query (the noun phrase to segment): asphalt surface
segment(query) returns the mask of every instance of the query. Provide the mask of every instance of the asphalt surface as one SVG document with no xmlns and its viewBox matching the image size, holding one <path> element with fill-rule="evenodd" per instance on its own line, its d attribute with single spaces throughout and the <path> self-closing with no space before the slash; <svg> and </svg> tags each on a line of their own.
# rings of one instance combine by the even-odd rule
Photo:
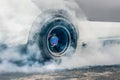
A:
<svg viewBox="0 0 120 80">
<path fill-rule="evenodd" d="M 33 73 L 29 74 L 25 73 L 5 73 L 0 75 L 0 80 L 120 80 L 120 65 L 114 65 L 112 66 L 99 66 L 89 67 L 76 69 L 68 70 L 62 70 L 42 73 Z"/>
</svg>

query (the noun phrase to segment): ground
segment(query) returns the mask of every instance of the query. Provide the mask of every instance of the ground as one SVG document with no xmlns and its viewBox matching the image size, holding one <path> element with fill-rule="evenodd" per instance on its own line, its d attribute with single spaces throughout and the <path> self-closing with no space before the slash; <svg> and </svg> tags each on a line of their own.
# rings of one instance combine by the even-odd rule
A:
<svg viewBox="0 0 120 80">
<path fill-rule="evenodd" d="M 0 80 L 120 80 L 120 67 L 119 65 L 116 65 L 112 66 L 101 66 L 89 67 L 76 69 L 68 70 L 62 70 L 49 72 L 41 73 L 33 73 L 29 74 L 23 73 L 9 73 L 1 74 L 0 76 Z"/>
</svg>

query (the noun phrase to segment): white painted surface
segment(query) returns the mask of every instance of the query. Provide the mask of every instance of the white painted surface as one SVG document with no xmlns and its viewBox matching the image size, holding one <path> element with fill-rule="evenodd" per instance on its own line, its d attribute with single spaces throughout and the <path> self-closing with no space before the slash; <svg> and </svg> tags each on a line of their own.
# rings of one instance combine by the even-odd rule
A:
<svg viewBox="0 0 120 80">
<path fill-rule="evenodd" d="M 120 23 L 118 22 L 100 22 L 86 21 L 82 21 L 84 22 L 80 21 L 82 22 L 78 23 L 79 25 L 78 26 L 80 35 L 79 38 L 84 39 L 89 39 L 87 40 L 97 38 L 99 39 L 100 38 L 107 38 L 105 39 L 110 38 L 116 38 L 120 37 Z"/>
</svg>

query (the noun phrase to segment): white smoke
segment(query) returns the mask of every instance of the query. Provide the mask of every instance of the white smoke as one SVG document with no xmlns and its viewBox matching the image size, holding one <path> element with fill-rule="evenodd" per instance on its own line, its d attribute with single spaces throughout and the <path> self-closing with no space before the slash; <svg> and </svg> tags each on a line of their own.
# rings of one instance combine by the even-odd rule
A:
<svg viewBox="0 0 120 80">
<path fill-rule="evenodd" d="M 9 44 L 12 43 L 12 45 L 19 44 L 19 43 L 22 44 L 20 43 L 24 44 L 27 40 L 26 40 L 30 29 L 33 21 L 34 21 L 35 17 L 39 15 L 40 14 L 40 10 L 29 0 L 24 0 L 26 1 L 22 0 L 21 1 L 15 0 L 0 0 L 0 42 Z M 22 35 L 27 35 L 25 36 L 20 36 Z"/>
<path fill-rule="evenodd" d="M 83 48 L 80 46 L 78 47 L 81 47 L 79 51 L 78 49 L 75 54 L 71 57 L 66 57 L 62 59 L 62 63 L 59 65 L 57 65 L 53 63 L 48 62 L 44 67 L 44 65 L 37 62 L 31 64 L 34 64 L 30 66 L 26 63 L 29 62 L 25 59 L 29 56 L 27 55 L 33 55 L 31 54 L 25 55 L 19 54 L 19 53 L 14 46 L 17 46 L 21 44 L 26 44 L 28 39 L 29 32 L 31 29 L 32 25 L 34 21 L 38 15 L 46 10 L 51 9 L 64 9 L 69 11 L 70 15 L 74 16 L 73 17 L 71 21 L 77 23 L 82 20 L 82 21 L 86 20 L 86 19 L 85 15 L 84 15 L 76 2 L 72 0 L 32 0 L 34 1 L 28 0 L 0 0 L 0 44 L 7 44 L 7 45 L 9 49 L 5 49 L 5 51 L 0 51 L 0 61 L 1 59 L 2 63 L 0 63 L 0 73 L 7 72 L 41 72 L 58 69 L 69 69 L 82 67 L 86 66 L 103 65 L 119 64 L 120 62 L 119 57 L 120 59 L 119 49 L 120 51 L 120 45 L 111 45 L 104 47 L 101 46 L 101 42 L 97 41 L 97 35 L 95 35 L 97 33 L 92 33 L 93 35 L 87 34 L 92 32 L 89 30 L 91 29 L 85 29 L 87 30 L 86 33 L 83 32 L 81 27 L 81 33 L 85 35 L 85 36 L 89 36 L 92 37 L 93 43 L 92 42 L 87 48 Z M 23 61 L 27 64 L 25 65 L 20 67 L 14 64 L 9 62 L 10 61 L 17 61 L 19 60 L 25 60 Z M 35 51 L 38 49 L 37 48 L 33 46 L 33 49 L 31 50 Z M 77 16 L 77 20 L 76 18 Z"/>
</svg>

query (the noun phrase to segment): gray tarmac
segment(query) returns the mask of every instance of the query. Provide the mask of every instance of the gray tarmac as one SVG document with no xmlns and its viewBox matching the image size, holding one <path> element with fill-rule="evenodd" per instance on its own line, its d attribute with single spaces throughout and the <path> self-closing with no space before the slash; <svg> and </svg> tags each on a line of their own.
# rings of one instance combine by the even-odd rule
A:
<svg viewBox="0 0 120 80">
<path fill-rule="evenodd" d="M 110 66 L 98 66 L 90 67 L 82 68 L 67 70 L 60 70 L 48 72 L 42 73 L 29 73 L 31 74 L 23 73 L 8 73 L 0 74 L 0 80 L 120 80 L 120 65 L 114 65 Z"/>
</svg>

